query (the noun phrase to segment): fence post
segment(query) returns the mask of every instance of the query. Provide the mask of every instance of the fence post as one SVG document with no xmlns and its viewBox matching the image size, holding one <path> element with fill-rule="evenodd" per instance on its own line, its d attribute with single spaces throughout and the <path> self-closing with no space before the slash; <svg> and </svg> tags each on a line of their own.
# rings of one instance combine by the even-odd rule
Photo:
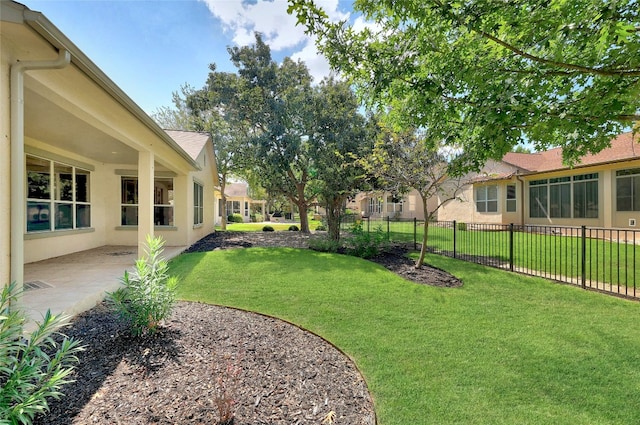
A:
<svg viewBox="0 0 640 425">
<path fill-rule="evenodd" d="M 509 261 L 510 271 L 514 272 L 514 224 L 510 222 L 509 229 Z"/>
<path fill-rule="evenodd" d="M 390 217 L 388 214 L 387 219 L 387 241 L 390 241 Z"/>
<path fill-rule="evenodd" d="M 456 249 L 456 242 L 457 236 L 456 238 L 457 232 L 457 224 L 455 219 L 453 222 L 453 258 L 457 258 Z"/>
<path fill-rule="evenodd" d="M 581 252 L 582 250 L 581 268 L 582 278 L 581 276 L 582 282 L 582 288 L 586 290 L 586 227 L 587 226 L 583 225 L 581 227 L 582 231 Z"/>
<path fill-rule="evenodd" d="M 417 217 L 414 217 L 413 221 L 414 225 L 413 231 L 414 247 L 414 251 L 417 250 Z"/>
</svg>

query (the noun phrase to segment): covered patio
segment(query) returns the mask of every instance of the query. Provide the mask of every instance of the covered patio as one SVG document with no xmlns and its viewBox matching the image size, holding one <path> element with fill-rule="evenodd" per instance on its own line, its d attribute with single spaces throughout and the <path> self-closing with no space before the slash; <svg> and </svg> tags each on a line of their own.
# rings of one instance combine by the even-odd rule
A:
<svg viewBox="0 0 640 425">
<path fill-rule="evenodd" d="M 105 292 L 116 290 L 125 270 L 132 270 L 137 257 L 137 246 L 105 246 L 26 264 L 24 266 L 24 290 L 22 302 L 26 312 L 33 321 L 40 321 L 45 312 L 50 309 L 53 314 L 63 313 L 72 316 L 89 309 L 104 298 Z M 164 247 L 163 257 L 168 260 L 178 255 L 188 247 L 185 246 Z M 32 329 L 33 322 L 26 329 Z"/>
</svg>

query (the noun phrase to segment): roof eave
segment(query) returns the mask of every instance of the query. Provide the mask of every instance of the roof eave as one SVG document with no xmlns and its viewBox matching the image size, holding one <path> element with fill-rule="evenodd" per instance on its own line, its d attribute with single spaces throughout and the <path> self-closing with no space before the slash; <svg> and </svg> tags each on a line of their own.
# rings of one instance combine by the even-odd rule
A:
<svg viewBox="0 0 640 425">
<path fill-rule="evenodd" d="M 182 157 L 187 161 L 190 166 L 196 170 L 201 170 L 200 165 L 194 160 L 148 115 L 121 89 L 101 70 L 68 38 L 40 12 L 33 11 L 25 7 L 23 14 L 24 22 L 58 50 L 63 49 L 68 50 L 71 54 L 71 62 L 111 96 L 128 111 L 132 114 Z"/>
</svg>

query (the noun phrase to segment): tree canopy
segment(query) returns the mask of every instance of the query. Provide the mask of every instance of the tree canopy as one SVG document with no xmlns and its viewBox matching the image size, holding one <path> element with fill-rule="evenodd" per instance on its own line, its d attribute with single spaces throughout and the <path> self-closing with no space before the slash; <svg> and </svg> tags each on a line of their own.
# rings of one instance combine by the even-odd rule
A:
<svg viewBox="0 0 640 425">
<path fill-rule="evenodd" d="M 387 110 L 392 121 L 405 128 L 424 128 L 444 141 L 455 139 L 467 153 L 472 153 L 474 166 L 481 165 L 488 157 L 499 158 L 519 143 L 531 143 L 538 150 L 561 146 L 567 162 L 576 161 L 582 154 L 603 150 L 613 136 L 631 127 L 640 117 L 640 4 L 635 0 L 523 0 L 513 1 L 491 0 L 450 1 L 444 0 L 355 0 L 353 9 L 370 23 L 364 27 L 342 22 L 330 22 L 326 14 L 311 0 L 289 0 L 289 12 L 297 14 L 299 23 L 306 25 L 308 31 L 318 37 L 318 47 L 334 67 L 350 78 L 369 104 Z"/>
<path fill-rule="evenodd" d="M 348 181 L 350 190 L 356 189 L 341 164 L 352 160 L 350 155 L 356 153 L 358 145 L 364 141 L 363 135 L 364 120 L 358 109 L 359 105 L 348 85 L 327 79 L 315 87 L 305 63 L 286 58 L 279 64 L 272 59 L 270 49 L 257 32 L 255 45 L 228 48 L 232 63 L 237 67 L 237 73 L 219 72 L 212 63 L 206 86 L 188 95 L 186 103 L 194 116 L 220 115 L 229 126 L 225 138 L 242 141 L 235 149 L 242 152 L 243 168 L 272 195 L 284 195 L 297 206 L 300 217 L 301 231 L 309 232 L 307 211 L 321 193 L 329 194 L 329 188 L 337 194 L 346 191 L 344 184 Z"/>
</svg>

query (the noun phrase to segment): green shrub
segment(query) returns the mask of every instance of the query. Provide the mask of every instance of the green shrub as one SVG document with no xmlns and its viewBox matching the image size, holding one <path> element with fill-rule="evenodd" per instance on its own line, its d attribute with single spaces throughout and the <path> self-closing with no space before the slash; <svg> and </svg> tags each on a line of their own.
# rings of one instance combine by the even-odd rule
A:
<svg viewBox="0 0 640 425">
<path fill-rule="evenodd" d="M 259 213 L 255 213 L 251 215 L 251 221 L 255 223 L 256 222 L 260 222 L 264 221 L 264 217 L 263 214 Z"/>
<path fill-rule="evenodd" d="M 457 225 L 457 229 L 461 231 L 466 231 L 467 229 L 467 224 L 464 222 L 458 222 Z"/>
<path fill-rule="evenodd" d="M 351 229 L 351 237 L 345 238 L 345 246 L 347 254 L 364 258 L 371 258 L 384 251 L 387 247 L 388 243 L 386 234 L 381 226 L 377 226 L 374 232 L 367 232 L 363 231 L 361 222 L 355 222 Z"/>
<path fill-rule="evenodd" d="M 339 251 L 341 247 L 341 243 L 338 241 L 329 238 L 328 235 L 322 237 L 312 238 L 309 239 L 309 248 L 316 251 L 325 252 L 335 253 Z"/>
<path fill-rule="evenodd" d="M 299 231 L 299 229 L 297 225 L 291 225 L 290 227 L 289 225 L 288 231 Z"/>
<path fill-rule="evenodd" d="M 267 232 L 273 232 L 274 230 L 274 228 L 273 227 L 269 225 L 265 225 L 264 227 L 263 225 L 262 231 Z"/>
<path fill-rule="evenodd" d="M 327 231 L 326 226 L 321 224 L 322 225 L 318 225 L 315 229 L 317 231 Z"/>
<path fill-rule="evenodd" d="M 163 249 L 164 242 L 161 237 L 153 238 L 147 235 L 147 244 L 146 255 L 136 261 L 136 270 L 130 274 L 126 271 L 122 280 L 123 286 L 114 292 L 108 294 L 107 298 L 121 317 L 130 323 L 134 335 L 138 336 L 144 333 L 156 333 L 162 321 L 170 316 L 176 298 L 177 278 L 168 275 L 168 264 L 161 256 Z"/>
<path fill-rule="evenodd" d="M 244 220 L 241 214 L 236 213 L 228 215 L 227 220 L 228 223 L 242 223 L 245 221 Z"/>
<path fill-rule="evenodd" d="M 77 340 L 63 338 L 61 342 L 57 342 L 52 338 L 65 325 L 66 317 L 54 315 L 47 311 L 42 321 L 36 324 L 36 329 L 25 339 L 23 335 L 23 327 L 28 318 L 21 309 L 9 308 L 17 303 L 17 293 L 15 284 L 5 285 L 0 295 L 0 423 L 15 424 L 31 424 L 35 415 L 48 411 L 47 398 L 59 398 L 63 395 L 60 391 L 61 386 L 74 380 L 68 378 L 78 360 L 76 354 L 84 349 Z"/>
</svg>

